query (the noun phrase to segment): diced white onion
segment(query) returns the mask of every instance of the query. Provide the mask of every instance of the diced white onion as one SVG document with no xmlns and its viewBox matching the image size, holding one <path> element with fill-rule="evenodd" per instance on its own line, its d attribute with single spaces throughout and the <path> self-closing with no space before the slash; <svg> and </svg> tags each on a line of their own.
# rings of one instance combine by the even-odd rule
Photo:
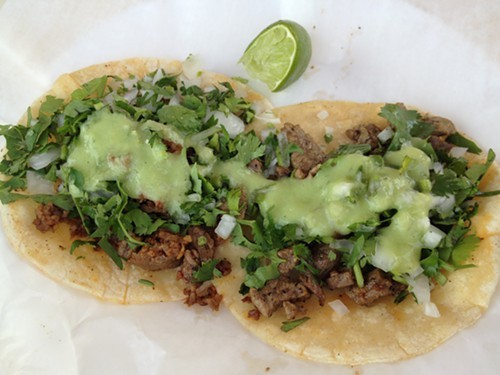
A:
<svg viewBox="0 0 500 375">
<path fill-rule="evenodd" d="M 114 97 L 113 92 L 111 92 L 105 96 L 102 100 L 102 103 L 106 105 L 110 105 L 114 103 L 115 102 L 115 98 Z"/>
<path fill-rule="evenodd" d="M 389 126 L 388 125 L 385 129 L 380 132 L 377 136 L 379 140 L 383 143 L 387 142 L 389 140 L 394 136 L 394 132 L 392 128 Z"/>
<path fill-rule="evenodd" d="M 286 168 L 290 166 L 290 154 L 286 151 L 288 147 L 288 140 L 285 133 L 284 132 L 280 132 L 277 136 L 278 143 L 280 150 L 280 151 L 282 158 L 282 166 Z"/>
<path fill-rule="evenodd" d="M 133 88 L 134 86 L 138 81 L 138 79 L 136 78 L 131 78 L 133 79 L 128 79 L 123 81 L 123 85 L 125 88 L 129 90 Z"/>
<path fill-rule="evenodd" d="M 274 127 L 272 128 L 267 128 L 261 131 L 260 135 L 262 140 L 268 139 L 267 138 L 270 134 L 274 134 L 276 133 L 276 129 Z"/>
<path fill-rule="evenodd" d="M 203 87 L 203 91 L 204 93 L 208 93 L 214 90 L 215 88 L 216 90 L 216 87 L 212 85 L 208 85 L 208 86 Z"/>
<path fill-rule="evenodd" d="M 154 76 L 153 75 L 152 83 L 154 84 L 160 80 L 160 79 L 164 77 L 164 73 L 163 73 L 162 69 L 157 69 Z"/>
<path fill-rule="evenodd" d="M 350 251 L 351 251 L 354 246 L 354 245 L 353 241 L 346 239 L 337 239 L 332 241 L 329 246 L 334 249 L 344 249 Z"/>
<path fill-rule="evenodd" d="M 325 120 L 329 115 L 328 111 L 324 110 L 322 110 L 316 114 L 317 118 L 320 120 Z"/>
<path fill-rule="evenodd" d="M 444 170 L 444 168 L 443 164 L 439 162 L 434 162 L 432 168 L 437 174 L 442 174 Z"/>
<path fill-rule="evenodd" d="M 46 167 L 60 156 L 60 148 L 53 148 L 48 151 L 43 153 L 33 155 L 29 158 L 28 162 L 28 166 L 35 170 L 39 170 Z"/>
<path fill-rule="evenodd" d="M 433 196 L 432 199 L 432 205 L 436 210 L 438 212 L 443 215 L 446 215 L 451 213 L 455 205 L 455 196 L 453 195 L 449 195 L 445 196 Z"/>
<path fill-rule="evenodd" d="M 187 201 L 192 202 L 200 202 L 201 200 L 201 195 L 197 193 L 193 193 L 186 196 Z"/>
<path fill-rule="evenodd" d="M 171 98 L 170 99 L 168 105 L 173 106 L 181 105 L 180 104 L 180 98 L 178 94 L 175 95 Z"/>
<path fill-rule="evenodd" d="M 454 147 L 450 149 L 449 154 L 451 156 L 455 158 L 459 158 L 463 156 L 464 156 L 468 149 L 465 147 Z"/>
<path fill-rule="evenodd" d="M 416 299 L 419 304 L 423 304 L 429 302 L 430 302 L 430 285 L 428 277 L 421 273 L 420 275 L 413 279 L 409 278 L 407 279 L 409 286 L 409 291 L 414 294 Z"/>
<path fill-rule="evenodd" d="M 431 224 L 428 230 L 424 235 L 422 239 L 422 243 L 424 247 L 431 249 L 433 249 L 437 247 L 441 241 L 446 235 L 445 233 L 438 228 L 432 225 Z"/>
<path fill-rule="evenodd" d="M 139 91 L 137 90 L 139 89 L 132 89 L 124 94 L 123 97 L 128 103 L 130 103 L 136 98 Z"/>
<path fill-rule="evenodd" d="M 419 265 L 417 268 L 410 273 L 410 278 L 414 279 L 415 278 L 424 272 L 424 269 Z"/>
<path fill-rule="evenodd" d="M 55 194 L 54 182 L 50 181 L 46 179 L 38 173 L 30 170 L 29 169 L 26 173 L 27 187 L 27 191 L 31 194 Z"/>
<path fill-rule="evenodd" d="M 65 115 L 63 114 L 59 114 L 55 116 L 56 124 L 57 122 L 57 127 L 62 127 L 64 125 Z"/>
<path fill-rule="evenodd" d="M 268 123 L 275 124 L 279 124 L 280 122 L 280 120 L 273 112 L 269 111 L 265 111 L 258 115 L 255 115 L 255 118 L 261 121 Z"/>
<path fill-rule="evenodd" d="M 223 239 L 228 239 L 234 229 L 236 225 L 236 218 L 230 215 L 224 214 L 221 218 L 216 228 L 215 229 L 215 233 L 220 237 Z"/>
<path fill-rule="evenodd" d="M 253 100 L 251 107 L 256 115 L 272 114 L 274 117 L 274 113 L 269 109 L 270 106 L 267 100 L 255 100 L 254 102 Z M 244 97 L 244 98 L 248 96 L 248 91 L 247 93 L 245 89 L 245 95 L 236 95 L 240 91 L 235 91 L 236 96 Z"/>
<path fill-rule="evenodd" d="M 334 310 L 336 314 L 340 317 L 344 316 L 345 314 L 349 313 L 350 310 L 348 308 L 341 300 L 337 299 L 333 301 L 328 303 L 328 304 L 332 310 Z"/>
<path fill-rule="evenodd" d="M 325 129 L 325 135 L 333 136 L 334 132 L 334 128 L 330 126 L 325 126 L 324 131 Z"/>
<path fill-rule="evenodd" d="M 239 134 L 243 132 L 245 128 L 245 124 L 240 118 L 230 112 L 227 116 L 221 112 L 217 111 L 212 114 L 217 120 L 219 124 L 223 125 L 231 138 L 235 138 Z"/>
<path fill-rule="evenodd" d="M 201 60 L 198 56 L 190 54 L 182 63 L 183 71 L 184 74 L 188 80 L 195 80 L 198 76 L 199 73 L 202 69 L 202 64 Z"/>
<path fill-rule="evenodd" d="M 274 157 L 270 162 L 268 168 L 264 170 L 264 175 L 267 179 L 270 176 L 275 174 L 276 170 L 277 162 L 278 162 L 276 157 Z"/>
<path fill-rule="evenodd" d="M 428 302 L 424 303 L 424 314 L 427 316 L 435 318 L 439 318 L 440 317 L 440 313 L 438 307 L 432 302 Z"/>
<path fill-rule="evenodd" d="M 180 212 L 182 213 L 177 213 L 176 218 L 175 216 L 176 221 L 180 224 L 185 224 L 189 223 L 190 219 L 190 215 L 184 212 Z"/>
</svg>

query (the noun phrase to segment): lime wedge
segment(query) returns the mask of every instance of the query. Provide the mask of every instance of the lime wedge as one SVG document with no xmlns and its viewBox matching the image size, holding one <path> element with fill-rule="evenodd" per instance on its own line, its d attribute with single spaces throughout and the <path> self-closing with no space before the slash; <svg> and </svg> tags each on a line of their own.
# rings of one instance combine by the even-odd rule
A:
<svg viewBox="0 0 500 375">
<path fill-rule="evenodd" d="M 281 90 L 295 82 L 305 71 L 310 61 L 312 50 L 310 37 L 307 31 L 300 25 L 293 21 L 285 20 L 281 20 L 272 24 L 262 31 L 258 35 L 248 46 L 240 60 L 250 76 L 265 83 L 269 88 L 273 92 Z"/>
</svg>

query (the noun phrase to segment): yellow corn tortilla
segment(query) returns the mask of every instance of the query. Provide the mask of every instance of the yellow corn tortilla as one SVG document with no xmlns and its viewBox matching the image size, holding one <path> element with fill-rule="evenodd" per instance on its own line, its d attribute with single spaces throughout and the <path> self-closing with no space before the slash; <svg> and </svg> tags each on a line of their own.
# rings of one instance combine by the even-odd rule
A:
<svg viewBox="0 0 500 375">
<path fill-rule="evenodd" d="M 124 270 L 120 270 L 103 251 L 98 251 L 88 246 L 81 246 L 71 255 L 69 251 L 72 241 L 69 234 L 69 227 L 65 224 L 58 225 L 55 231 L 43 233 L 37 230 L 33 224 L 36 204 L 29 200 L 23 200 L 0 207 L 4 230 L 14 249 L 46 274 L 59 282 L 80 289 L 104 300 L 122 303 L 140 303 L 170 301 L 183 299 L 184 284 L 176 279 L 177 269 L 155 272 L 146 271 L 133 265 L 125 264 Z M 112 75 L 127 79 L 131 75 L 141 78 L 146 74 L 161 68 L 167 73 L 178 74 L 183 73 L 183 65 L 180 61 L 143 58 L 135 58 L 94 65 L 62 76 L 57 79 L 52 88 L 31 106 L 33 115 L 37 116 L 41 102 L 49 94 L 69 101 L 72 92 L 91 79 L 105 75 Z M 262 110 L 270 110 L 271 106 L 263 96 L 251 90 L 245 85 L 221 74 L 209 72 L 204 72 L 195 78 L 197 85 L 203 88 L 215 86 L 220 82 L 230 82 L 236 93 L 243 96 Z M 152 281 L 154 287 L 138 282 L 142 279 Z M 19 122 L 26 123 L 26 115 Z"/>
<path fill-rule="evenodd" d="M 220 251 L 219 256 L 227 257 L 234 267 L 231 274 L 214 282 L 219 292 L 224 295 L 224 303 L 241 323 L 251 332 L 278 349 L 303 359 L 349 365 L 402 360 L 430 351 L 461 330 L 477 321 L 487 308 L 499 280 L 500 268 L 500 196 L 482 198 L 480 211 L 473 220 L 473 229 L 482 241 L 470 260 L 477 267 L 460 270 L 451 274 L 445 287 L 436 287 L 431 294 L 431 299 L 437 306 L 441 315 L 438 319 L 424 315 L 423 305 L 417 305 L 410 296 L 398 305 L 394 304 L 391 297 L 385 298 L 371 307 L 358 306 L 340 292 L 327 292 L 327 303 L 339 298 L 350 310 L 341 317 L 327 305 L 320 307 L 315 296 L 306 302 L 308 321 L 287 333 L 280 331 L 281 323 L 287 320 L 282 310 L 275 313 L 269 318 L 262 317 L 257 321 L 248 318 L 248 311 L 254 308 L 252 304 L 243 302 L 238 291 L 244 277 L 244 272 L 239 266 L 239 259 L 247 254 L 246 249 L 227 243 Z M 345 135 L 347 129 L 363 124 L 373 123 L 380 127 L 387 126 L 386 120 L 378 116 L 382 104 L 372 103 L 364 104 L 345 102 L 316 101 L 274 109 L 283 124 L 287 122 L 301 125 L 317 142 L 329 150 L 349 141 Z M 500 185 L 499 167 L 495 164 L 490 169 L 481 186 L 484 191 L 499 189 Z M 326 145 L 324 139 L 325 130 L 329 132 L 333 128 L 333 141 Z"/>
</svg>

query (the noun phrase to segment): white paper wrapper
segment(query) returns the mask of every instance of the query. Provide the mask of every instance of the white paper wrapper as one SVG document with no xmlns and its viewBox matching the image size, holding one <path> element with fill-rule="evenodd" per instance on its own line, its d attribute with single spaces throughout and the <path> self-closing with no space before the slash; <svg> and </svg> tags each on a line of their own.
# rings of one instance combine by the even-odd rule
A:
<svg viewBox="0 0 500 375">
<path fill-rule="evenodd" d="M 0 0 L 0 123 L 15 123 L 30 103 L 45 91 L 60 74 L 99 62 L 137 56 L 183 59 L 192 53 L 201 57 L 204 68 L 232 75 L 246 76 L 237 62 L 248 43 L 267 25 L 279 19 L 293 19 L 307 28 L 313 40 L 312 66 L 299 81 L 283 92 L 271 94 L 261 85 L 252 81 L 276 106 L 314 99 L 406 102 L 454 120 L 457 126 L 473 136 L 484 148 L 491 147 L 500 155 L 500 133 L 497 129 L 500 117 L 500 26 L 498 19 L 500 4 L 494 0 L 429 2 L 424 0 L 334 1 L 98 1 L 54 1 Z M 181 303 L 123 306 L 104 303 L 52 282 L 13 252 L 1 232 L 0 240 L 0 374 L 232 374 L 413 374 L 446 372 L 452 374 L 495 374 L 500 367 L 500 291 L 494 295 L 490 309 L 476 325 L 462 332 L 431 353 L 400 363 L 352 368 L 300 361 L 277 351 L 247 333 L 226 310 L 215 314 L 208 310 L 187 308 Z"/>
</svg>

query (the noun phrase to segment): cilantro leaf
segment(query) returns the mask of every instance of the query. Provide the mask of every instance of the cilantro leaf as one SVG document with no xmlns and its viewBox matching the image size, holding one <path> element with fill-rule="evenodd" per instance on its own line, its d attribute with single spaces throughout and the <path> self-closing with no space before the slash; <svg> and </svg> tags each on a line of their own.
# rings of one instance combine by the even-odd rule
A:
<svg viewBox="0 0 500 375">
<path fill-rule="evenodd" d="M 212 259 L 202 263 L 201 267 L 193 273 L 193 277 L 196 282 L 202 282 L 206 281 L 211 280 L 215 277 L 221 277 L 222 275 L 220 271 L 216 267 L 220 260 L 218 259 Z"/>
<path fill-rule="evenodd" d="M 109 256 L 118 267 L 123 271 L 124 267 L 122 259 L 118 254 L 118 253 L 108 240 L 107 238 L 103 237 L 98 243 L 99 247 Z"/>
<path fill-rule="evenodd" d="M 198 117 L 195 111 L 182 106 L 171 106 L 165 105 L 157 112 L 160 122 L 167 124 L 170 124 L 176 127 L 177 129 L 187 133 L 192 133 L 200 131 L 203 125 L 202 121 Z"/>
<path fill-rule="evenodd" d="M 451 254 L 451 263 L 456 266 L 462 266 L 470 257 L 472 253 L 477 247 L 480 243 L 481 239 L 475 235 L 470 235 L 462 238 L 456 245 Z"/>
<path fill-rule="evenodd" d="M 496 156 L 493 150 L 489 149 L 486 162 L 483 164 L 473 164 L 465 173 L 466 176 L 473 182 L 479 182 L 484 175 L 485 175 L 487 171 L 494 161 Z"/>
<path fill-rule="evenodd" d="M 309 317 L 305 317 L 291 321 L 287 321 L 283 322 L 282 323 L 280 330 L 284 332 L 288 332 L 304 323 L 310 319 Z"/>
<path fill-rule="evenodd" d="M 438 196 L 445 196 L 451 194 L 453 195 L 461 191 L 472 187 L 472 185 L 468 179 L 461 176 L 459 177 L 453 170 L 446 168 L 442 174 L 435 174 L 433 180 L 432 193 Z"/>
<path fill-rule="evenodd" d="M 406 109 L 402 104 L 387 104 L 381 108 L 380 116 L 388 120 L 395 128 L 395 133 L 391 142 L 387 149 L 390 151 L 399 150 L 402 144 L 411 140 L 412 137 L 417 137 L 424 138 L 431 134 L 434 129 L 434 126 L 421 120 L 421 116 L 417 111 Z"/>
<path fill-rule="evenodd" d="M 154 283 L 152 281 L 145 279 L 139 279 L 138 282 L 139 283 L 144 285 L 150 287 L 154 288 Z"/>
<path fill-rule="evenodd" d="M 243 135 L 245 136 L 238 136 L 235 147 L 237 152 L 236 159 L 240 161 L 245 165 L 254 159 L 256 159 L 264 155 L 266 147 L 255 134 L 256 133 L 251 132 Z"/>
<path fill-rule="evenodd" d="M 95 78 L 88 82 L 83 84 L 80 88 L 76 89 L 71 95 L 73 100 L 81 100 L 93 96 L 100 98 L 103 97 L 105 89 L 107 84 L 108 76 L 103 76 L 101 77 Z"/>
<path fill-rule="evenodd" d="M 246 273 L 244 283 L 247 287 L 252 288 L 261 289 L 265 285 L 267 281 L 278 278 L 280 274 L 278 268 L 278 263 L 271 263 L 271 264 L 259 267 L 256 271 L 251 274 Z"/>
<path fill-rule="evenodd" d="M 466 147 L 470 153 L 479 154 L 482 152 L 481 148 L 480 148 L 472 141 L 466 138 L 461 134 L 457 132 L 454 133 L 449 135 L 446 139 L 446 141 L 459 147 Z"/>
</svg>

